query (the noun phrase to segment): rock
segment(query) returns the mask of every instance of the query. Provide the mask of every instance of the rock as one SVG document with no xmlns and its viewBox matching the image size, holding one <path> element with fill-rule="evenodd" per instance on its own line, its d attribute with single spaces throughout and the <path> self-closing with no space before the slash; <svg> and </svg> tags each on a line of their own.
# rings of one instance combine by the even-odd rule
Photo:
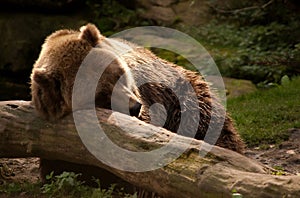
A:
<svg viewBox="0 0 300 198">
<path fill-rule="evenodd" d="M 250 81 L 248 80 L 237 79 L 225 77 L 223 77 L 223 80 L 225 85 L 227 97 L 228 98 L 236 97 L 241 95 L 246 94 L 253 92 L 257 90 L 256 86 Z M 208 81 L 216 85 L 218 88 L 217 82 L 218 78 L 213 76 L 209 76 Z"/>
<path fill-rule="evenodd" d="M 207 6 L 208 1 L 206 0 L 199 0 L 197 1 L 182 1 L 175 4 L 172 4 L 171 6 L 175 13 L 178 19 L 179 20 L 183 22 L 184 24 L 192 26 L 199 26 L 204 24 L 208 22 L 211 18 L 208 5 Z"/>
<path fill-rule="evenodd" d="M 170 6 L 170 5 L 175 3 L 178 1 L 176 0 L 163 0 L 165 1 L 159 0 L 150 0 L 152 4 L 165 7 Z"/>
<path fill-rule="evenodd" d="M 289 150 L 288 151 L 287 149 L 286 154 L 291 155 L 295 155 L 296 154 L 295 150 L 291 149 Z"/>
<path fill-rule="evenodd" d="M 147 8 L 149 9 L 145 12 L 141 13 L 141 15 L 142 17 L 154 20 L 163 22 L 169 24 L 171 24 L 175 21 L 176 17 L 176 16 L 174 12 L 171 8 L 168 7 L 152 6 Z"/>
<path fill-rule="evenodd" d="M 236 79 L 230 78 L 224 77 L 226 78 L 223 78 L 227 92 L 227 98 L 236 97 L 245 94 L 251 93 L 256 91 L 257 90 L 256 86 L 250 81 L 248 80 Z"/>
<path fill-rule="evenodd" d="M 136 0 L 137 8 L 141 8 L 145 9 L 141 13 L 141 17 L 148 19 L 154 20 L 158 22 L 162 22 L 166 24 L 172 24 L 176 21 L 180 21 L 187 25 L 198 26 L 204 24 L 210 20 L 211 18 L 209 10 L 211 10 L 207 4 L 208 0 L 191 1 L 185 0 L 177 1 L 179 0 L 168 0 L 164 1 L 156 0 Z"/>
</svg>

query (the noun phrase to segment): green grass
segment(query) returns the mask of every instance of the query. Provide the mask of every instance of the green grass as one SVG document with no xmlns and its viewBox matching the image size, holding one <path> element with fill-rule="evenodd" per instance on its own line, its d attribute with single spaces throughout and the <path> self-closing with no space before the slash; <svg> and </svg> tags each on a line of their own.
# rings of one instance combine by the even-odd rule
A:
<svg viewBox="0 0 300 198">
<path fill-rule="evenodd" d="M 281 86 L 267 90 L 261 90 L 254 93 L 238 97 L 238 98 L 229 99 L 227 103 L 227 109 L 231 114 L 242 137 L 249 147 L 267 144 L 275 144 L 279 143 L 283 140 L 287 139 L 288 135 L 287 130 L 290 128 L 300 128 L 300 78 L 298 77 L 283 86 Z"/>
</svg>

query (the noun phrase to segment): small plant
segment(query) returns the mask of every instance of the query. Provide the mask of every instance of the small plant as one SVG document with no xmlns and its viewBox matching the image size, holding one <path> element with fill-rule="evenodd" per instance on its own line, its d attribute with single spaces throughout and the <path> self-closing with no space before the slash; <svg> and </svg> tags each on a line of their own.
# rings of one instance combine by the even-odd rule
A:
<svg viewBox="0 0 300 198">
<path fill-rule="evenodd" d="M 101 184 L 99 179 L 94 179 L 98 186 L 97 188 L 93 189 L 92 193 L 90 197 L 93 198 L 110 198 L 115 197 L 132 198 L 137 198 L 137 193 L 136 193 L 132 195 L 124 192 L 124 188 L 119 189 L 115 189 L 116 185 L 117 184 L 111 184 L 111 186 L 107 189 L 103 189 L 101 188 Z"/>
<path fill-rule="evenodd" d="M 99 179 L 94 179 L 98 186 L 98 188 L 94 189 L 92 192 L 91 198 L 100 198 L 98 197 L 105 198 L 110 198 L 112 197 L 115 190 L 115 188 L 116 184 L 112 184 L 108 189 L 103 189 L 101 188 L 101 184 Z"/>
<path fill-rule="evenodd" d="M 22 189 L 21 185 L 16 183 L 11 183 L 7 184 L 3 184 L 5 185 L 1 186 L 0 191 L 0 193 L 6 193 L 11 194 L 20 192 Z"/>
<path fill-rule="evenodd" d="M 24 182 L 26 183 L 8 183 L 0 185 L 0 194 L 4 194 L 11 195 L 14 197 L 17 196 L 22 193 L 27 193 L 25 194 L 33 198 L 37 197 L 41 197 L 37 194 L 40 194 L 40 183 L 36 183 L 32 184 L 33 183 Z"/>
<path fill-rule="evenodd" d="M 76 174 L 73 172 L 64 172 L 60 175 L 54 176 L 53 171 L 45 177 L 49 183 L 42 186 L 41 191 L 42 193 L 51 197 L 67 197 L 74 198 L 72 197 L 91 198 L 109 198 L 116 197 L 135 198 L 138 196 L 134 193 L 133 195 L 125 193 L 123 188 L 119 189 L 116 189 L 116 184 L 112 184 L 108 189 L 101 188 L 100 179 L 94 179 L 94 180 L 98 186 L 94 188 L 84 185 L 84 182 L 79 181 L 78 178 L 81 174 Z"/>
<path fill-rule="evenodd" d="M 242 194 L 238 193 L 236 189 L 233 189 L 232 192 L 232 198 L 243 198 Z"/>
<path fill-rule="evenodd" d="M 80 174 L 76 174 L 73 172 L 63 172 L 61 175 L 53 176 L 54 172 L 51 172 L 50 175 L 47 175 L 46 178 L 49 182 L 49 183 L 43 185 L 41 189 L 42 193 L 49 195 L 51 197 L 64 194 L 69 195 L 75 195 L 79 190 L 79 192 L 87 189 L 83 186 L 83 182 L 78 181 L 77 177 L 81 175 Z"/>
<path fill-rule="evenodd" d="M 271 173 L 274 175 L 286 175 L 286 172 L 285 172 L 283 167 L 279 166 L 275 166 L 273 167 L 275 171 Z"/>
<path fill-rule="evenodd" d="M 294 65 L 300 62 L 299 56 L 300 52 L 300 46 L 296 40 L 295 41 L 287 40 L 286 32 L 290 32 L 290 26 L 284 25 L 277 22 L 276 21 L 269 24 L 263 25 L 258 24 L 250 26 L 240 26 L 234 23 L 213 21 L 197 29 L 188 30 L 188 33 L 200 41 L 211 54 L 219 68 L 222 75 L 236 78 L 252 80 L 255 84 L 260 83 L 262 87 L 271 83 L 275 83 L 280 84 L 280 81 L 283 76 L 292 76 L 300 72 Z"/>
<path fill-rule="evenodd" d="M 281 85 L 284 86 L 288 86 L 290 82 L 290 80 L 288 76 L 286 75 L 284 75 L 281 79 Z"/>
<path fill-rule="evenodd" d="M 226 76 L 252 80 L 256 85 L 258 82 L 260 87 L 270 87 L 280 83 L 281 78 L 286 75 L 290 77 L 299 74 L 297 67 L 300 62 L 300 41 L 299 32 L 300 24 L 299 22 L 300 18 L 298 13 L 292 6 L 288 6 L 289 4 L 293 5 L 293 1 L 275 1 L 269 0 L 247 1 L 230 0 L 224 4 L 217 0 L 207 1 L 216 17 L 216 20 L 200 28 L 197 34 L 200 40 L 211 49 L 213 57 L 220 68 L 221 73 Z"/>
</svg>

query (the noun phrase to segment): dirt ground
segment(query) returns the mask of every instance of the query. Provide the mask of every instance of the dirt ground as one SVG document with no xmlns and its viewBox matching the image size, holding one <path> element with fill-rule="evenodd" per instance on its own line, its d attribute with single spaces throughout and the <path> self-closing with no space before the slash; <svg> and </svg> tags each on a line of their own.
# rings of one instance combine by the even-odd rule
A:
<svg viewBox="0 0 300 198">
<path fill-rule="evenodd" d="M 264 164 L 287 173 L 287 174 L 291 174 L 300 175 L 300 129 L 291 129 L 289 130 L 290 134 L 289 139 L 290 140 L 282 142 L 279 146 L 271 145 L 270 144 L 270 148 L 266 150 L 261 150 L 253 148 L 254 149 L 248 149 L 245 154 L 249 157 L 257 160 Z"/>
<path fill-rule="evenodd" d="M 39 179 L 39 158 L 16 158 L 10 159 L 6 158 L 2 158 L 1 160 L 0 158 L 0 184 L 3 184 L 5 180 L 5 182 L 16 182 L 21 183 L 26 182 L 35 183 L 40 180 Z"/>
<path fill-rule="evenodd" d="M 300 129 L 290 129 L 290 135 L 289 140 L 284 142 L 277 146 L 274 146 L 266 150 L 260 150 L 255 148 L 246 150 L 246 155 L 251 158 L 255 159 L 260 162 L 271 167 L 281 170 L 283 174 L 291 174 L 300 175 Z M 26 182 L 36 183 L 39 179 L 39 158 L 17 158 L 12 159 L 2 158 L 0 161 L 0 185 L 2 185 L 4 181 L 7 182 L 17 182 L 19 183 Z"/>
</svg>

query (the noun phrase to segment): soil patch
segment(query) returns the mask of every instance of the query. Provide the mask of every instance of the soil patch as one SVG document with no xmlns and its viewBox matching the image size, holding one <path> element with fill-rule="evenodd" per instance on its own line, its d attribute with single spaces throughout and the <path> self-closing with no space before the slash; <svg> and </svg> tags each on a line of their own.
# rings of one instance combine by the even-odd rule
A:
<svg viewBox="0 0 300 198">
<path fill-rule="evenodd" d="M 279 145 L 278 146 L 270 145 L 270 148 L 266 150 L 261 150 L 253 148 L 254 149 L 248 149 L 245 154 L 249 157 L 261 162 L 262 163 L 275 169 L 280 170 L 289 174 L 294 174 L 299 175 L 300 173 L 300 129 L 290 129 L 289 132 L 290 132 L 290 136 L 288 141 L 284 141 Z"/>
<path fill-rule="evenodd" d="M 22 183 L 27 182 L 31 183 L 35 183 L 39 181 L 39 158 L 10 158 L 12 159 L 6 158 L 1 158 L 0 161 L 0 168 L 1 172 L 0 177 L 0 183 L 7 182 L 11 182 Z"/>
</svg>

